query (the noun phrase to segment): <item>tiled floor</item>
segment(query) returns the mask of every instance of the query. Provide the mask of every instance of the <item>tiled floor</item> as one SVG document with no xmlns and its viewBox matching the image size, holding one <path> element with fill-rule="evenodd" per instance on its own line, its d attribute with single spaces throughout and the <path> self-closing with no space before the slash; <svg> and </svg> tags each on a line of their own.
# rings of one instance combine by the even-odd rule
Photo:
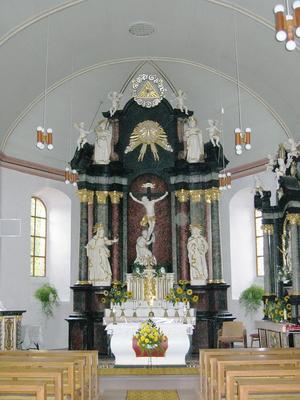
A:
<svg viewBox="0 0 300 400">
<path fill-rule="evenodd" d="M 155 375 L 153 376 L 99 376 L 99 383 L 100 391 L 103 400 L 125 400 L 127 390 L 177 390 L 181 400 L 199 400 L 199 375 L 185 375 L 175 376 L 169 375 L 163 376 Z"/>
</svg>

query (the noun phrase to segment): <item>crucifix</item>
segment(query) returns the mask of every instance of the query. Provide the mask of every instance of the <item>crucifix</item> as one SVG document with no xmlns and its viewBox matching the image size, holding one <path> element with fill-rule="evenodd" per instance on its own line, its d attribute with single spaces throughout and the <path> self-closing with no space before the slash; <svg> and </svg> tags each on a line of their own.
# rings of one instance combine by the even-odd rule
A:
<svg viewBox="0 0 300 400">
<path fill-rule="evenodd" d="M 155 188 L 154 184 L 150 183 L 146 183 L 142 185 L 142 187 L 147 189 L 147 194 L 146 196 L 142 196 L 141 200 L 138 200 L 132 193 L 132 192 L 129 193 L 130 197 L 136 202 L 144 206 L 146 213 L 140 223 L 142 227 L 143 226 L 148 226 L 147 240 L 151 239 L 150 238 L 153 233 L 155 224 L 155 204 L 160 201 L 164 199 L 168 194 L 168 192 L 166 192 L 160 197 L 156 199 L 150 199 L 152 198 L 152 194 L 151 189 Z"/>
</svg>

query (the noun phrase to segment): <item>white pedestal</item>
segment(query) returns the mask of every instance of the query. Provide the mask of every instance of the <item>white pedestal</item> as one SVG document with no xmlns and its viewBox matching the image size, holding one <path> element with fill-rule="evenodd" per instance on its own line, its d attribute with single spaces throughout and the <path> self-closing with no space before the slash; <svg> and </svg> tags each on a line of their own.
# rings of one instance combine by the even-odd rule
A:
<svg viewBox="0 0 300 400">
<path fill-rule="evenodd" d="M 153 319 L 158 327 L 159 326 L 168 339 L 168 348 L 164 357 L 151 357 L 151 365 L 186 365 L 185 357 L 189 350 L 190 346 L 190 340 L 189 336 L 192 334 L 193 326 L 189 324 L 185 324 Z M 108 334 L 112 335 L 110 344 L 111 350 L 115 357 L 115 365 L 149 365 L 149 357 L 136 357 L 135 353 L 132 346 L 132 339 L 134 335 L 140 327 L 141 323 L 131 323 L 109 324 L 106 329 Z"/>
</svg>

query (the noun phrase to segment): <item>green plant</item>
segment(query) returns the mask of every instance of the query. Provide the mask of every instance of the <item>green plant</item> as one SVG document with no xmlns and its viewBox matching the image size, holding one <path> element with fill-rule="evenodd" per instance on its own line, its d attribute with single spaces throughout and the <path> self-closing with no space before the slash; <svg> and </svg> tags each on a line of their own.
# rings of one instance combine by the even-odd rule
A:
<svg viewBox="0 0 300 400">
<path fill-rule="evenodd" d="M 35 291 L 34 296 L 35 298 L 41 302 L 41 307 L 43 312 L 46 316 L 48 318 L 53 316 L 53 308 L 59 304 L 59 297 L 57 291 L 55 287 L 47 283 L 46 283 Z"/>
<path fill-rule="evenodd" d="M 252 285 L 243 291 L 240 296 L 239 299 L 240 304 L 245 308 L 247 314 L 255 312 L 259 309 L 262 304 L 262 298 L 264 294 L 264 289 L 258 285 L 252 284 Z"/>
</svg>

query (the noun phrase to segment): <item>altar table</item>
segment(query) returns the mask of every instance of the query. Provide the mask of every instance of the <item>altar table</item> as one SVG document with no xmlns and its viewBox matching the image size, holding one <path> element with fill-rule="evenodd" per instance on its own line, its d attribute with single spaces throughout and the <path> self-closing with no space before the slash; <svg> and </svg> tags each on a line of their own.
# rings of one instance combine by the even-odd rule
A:
<svg viewBox="0 0 300 400">
<path fill-rule="evenodd" d="M 193 330 L 193 326 L 190 324 L 177 323 L 169 320 L 157 319 L 152 319 L 168 339 L 168 349 L 163 357 L 151 357 L 151 365 L 185 365 L 186 363 L 185 359 L 190 347 L 190 340 Z M 111 335 L 111 339 L 110 343 L 111 351 L 115 357 L 115 365 L 149 365 L 149 357 L 136 357 L 135 353 L 132 346 L 132 340 L 134 335 L 141 326 L 141 322 L 133 322 L 127 323 L 109 324 L 106 328 L 108 335 Z"/>
</svg>

